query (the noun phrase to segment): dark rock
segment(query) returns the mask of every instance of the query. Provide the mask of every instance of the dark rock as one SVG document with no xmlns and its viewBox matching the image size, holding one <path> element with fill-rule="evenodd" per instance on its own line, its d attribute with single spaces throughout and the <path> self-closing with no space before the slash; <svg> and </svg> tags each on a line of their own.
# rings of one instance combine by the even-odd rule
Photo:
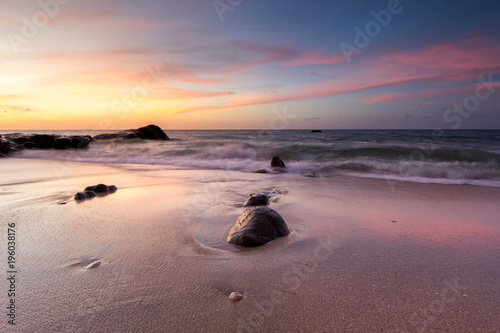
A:
<svg viewBox="0 0 500 333">
<path fill-rule="evenodd" d="M 132 129 L 123 131 L 116 133 L 106 133 L 97 135 L 92 138 L 98 140 L 121 139 L 138 139 L 136 138 L 151 140 L 169 140 L 169 138 L 161 128 L 155 125 L 150 125 L 136 129 Z"/>
<path fill-rule="evenodd" d="M 60 137 L 62 138 L 57 138 L 54 143 L 54 148 L 57 149 L 68 149 L 72 144 L 72 140 L 68 137 Z"/>
<path fill-rule="evenodd" d="M 147 125 L 149 126 L 142 127 L 136 130 L 139 136 L 139 138 L 153 140 L 168 140 L 169 138 L 161 128 L 155 125 Z"/>
<path fill-rule="evenodd" d="M 290 232 L 284 220 L 277 212 L 270 208 L 266 207 L 260 207 L 247 210 L 242 214 L 239 217 L 235 224 L 231 229 L 227 238 L 227 241 L 232 244 L 248 247 L 256 247 L 264 244 L 279 237 L 288 235 Z"/>
<path fill-rule="evenodd" d="M 285 164 L 282 159 L 278 156 L 273 156 L 271 160 L 271 167 L 276 167 L 285 168 Z"/>
<path fill-rule="evenodd" d="M 55 140 L 59 137 L 58 135 L 36 134 L 28 137 L 27 136 L 28 142 L 23 146 L 28 147 L 32 147 L 36 149 L 50 149 L 54 148 Z M 30 143 L 30 145 L 26 144 Z"/>
<path fill-rule="evenodd" d="M 265 174 L 266 174 L 269 172 L 265 169 L 257 169 L 259 170 L 255 170 L 254 173 Z"/>
<path fill-rule="evenodd" d="M 244 204 L 244 207 L 265 206 L 269 204 L 269 199 L 267 195 L 263 194 L 251 194 Z"/>
<path fill-rule="evenodd" d="M 93 141 L 93 139 L 91 135 L 84 135 L 83 137 L 87 139 L 89 143 Z"/>
<path fill-rule="evenodd" d="M 10 141 L 13 145 L 13 149 L 70 149 L 68 148 L 80 149 L 87 148 L 90 141 L 87 137 L 79 136 L 66 136 L 42 134 L 24 135 L 17 133 L 6 135 L 6 139 Z"/>
<path fill-rule="evenodd" d="M 312 130 L 311 133 L 322 133 L 322 130 Z"/>
<path fill-rule="evenodd" d="M 79 192 L 75 195 L 74 199 L 78 201 L 80 201 L 90 199 L 96 197 L 96 193 L 93 191 L 86 190 L 85 192 Z"/>
<path fill-rule="evenodd" d="M 94 135 L 93 140 L 107 140 L 114 139 L 118 138 L 118 134 L 114 133 L 104 133 L 102 134 Z"/>
<path fill-rule="evenodd" d="M 104 184 L 99 184 L 97 185 L 89 186 L 85 188 L 85 191 L 92 191 L 99 195 L 106 195 L 110 193 L 114 193 L 117 191 L 117 187 L 114 185 L 108 186 Z"/>
<path fill-rule="evenodd" d="M 0 137 L 0 157 L 4 157 L 12 150 L 12 146 L 11 142 Z"/>
<path fill-rule="evenodd" d="M 88 147 L 89 143 L 90 142 L 88 138 L 81 136 L 70 136 L 68 137 L 57 137 L 55 140 L 53 148 L 58 149 L 83 149 Z"/>
<path fill-rule="evenodd" d="M 70 148 L 78 149 L 82 149 L 87 148 L 90 142 L 91 141 L 87 138 L 83 136 L 72 136 L 70 137 L 71 141 L 71 145 Z"/>
<path fill-rule="evenodd" d="M 28 142 L 28 138 L 25 136 L 15 136 L 11 138 L 9 137 L 15 144 L 20 145 L 24 144 L 24 143 Z"/>
</svg>

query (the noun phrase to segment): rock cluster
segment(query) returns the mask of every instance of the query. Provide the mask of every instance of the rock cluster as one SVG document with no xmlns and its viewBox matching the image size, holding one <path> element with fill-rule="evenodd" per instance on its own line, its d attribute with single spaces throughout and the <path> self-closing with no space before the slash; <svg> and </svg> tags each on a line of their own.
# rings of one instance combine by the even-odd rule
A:
<svg viewBox="0 0 500 333">
<path fill-rule="evenodd" d="M 82 149 L 87 148 L 92 140 L 92 136 L 64 136 L 52 134 L 39 134 L 25 135 L 17 133 L 12 134 L 7 134 L 0 138 L 0 153 L 6 155 L 11 152 L 27 149 Z"/>
<path fill-rule="evenodd" d="M 65 136 L 54 134 L 33 134 L 25 135 L 20 133 L 6 134 L 0 137 L 0 157 L 4 157 L 12 152 L 27 149 L 55 149 L 59 150 L 72 149 L 83 149 L 88 148 L 89 144 L 94 140 L 115 139 L 119 138 L 126 139 L 166 140 L 170 139 L 161 128 L 155 125 L 149 125 L 147 126 L 115 133 L 97 135 L 93 137 L 89 135 L 79 136 Z"/>
<path fill-rule="evenodd" d="M 117 187 L 114 185 L 110 185 L 110 186 L 103 184 L 99 184 L 97 185 L 87 186 L 83 192 L 79 192 L 73 197 L 77 201 L 81 201 L 91 199 L 97 196 L 104 196 L 117 191 Z"/>
<path fill-rule="evenodd" d="M 136 139 L 159 140 L 169 140 L 169 138 L 161 128 L 155 125 L 149 125 L 136 129 L 132 129 L 123 131 L 116 133 L 110 133 L 100 134 L 93 137 L 94 140 L 123 139 Z"/>
</svg>

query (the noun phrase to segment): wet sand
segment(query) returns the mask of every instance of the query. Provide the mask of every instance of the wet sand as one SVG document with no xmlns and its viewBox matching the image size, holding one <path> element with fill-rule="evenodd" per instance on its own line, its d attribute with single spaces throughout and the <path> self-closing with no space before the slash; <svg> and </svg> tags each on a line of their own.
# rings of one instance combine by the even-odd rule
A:
<svg viewBox="0 0 500 333">
<path fill-rule="evenodd" d="M 1 247 L 6 248 L 7 223 L 16 223 L 18 262 L 15 327 L 9 326 L 3 314 L 0 331 L 23 332 L 432 332 L 500 332 L 500 188 L 423 184 L 343 177 L 311 178 L 288 174 L 272 175 L 210 170 L 178 170 L 157 166 L 89 164 L 11 158 L 0 160 Z M 270 207 L 282 214 L 291 231 L 290 235 L 253 249 L 241 249 L 225 243 L 227 233 L 243 210 L 242 204 L 250 192 L 268 192 L 272 198 Z M 71 199 L 75 193 L 99 182 L 118 186 L 117 193 L 79 203 Z M 233 303 L 228 297 L 232 291 L 242 292 L 244 299 Z M 5 313 L 8 299 L 3 291 L 0 304 Z M 3 275 L 7 274 L 7 261 L 4 257 L 1 263 Z M 5 278 L 2 289 L 8 288 Z"/>
</svg>

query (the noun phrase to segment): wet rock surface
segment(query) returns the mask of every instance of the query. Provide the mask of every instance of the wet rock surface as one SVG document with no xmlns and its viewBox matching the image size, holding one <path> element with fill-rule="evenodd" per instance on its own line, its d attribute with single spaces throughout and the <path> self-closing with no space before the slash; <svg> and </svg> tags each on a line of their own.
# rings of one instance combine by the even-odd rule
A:
<svg viewBox="0 0 500 333">
<path fill-rule="evenodd" d="M 241 214 L 234 225 L 231 229 L 227 238 L 227 241 L 232 244 L 247 247 L 254 247 L 262 245 L 277 238 L 288 235 L 290 232 L 284 220 L 279 213 L 268 207 L 259 207 L 246 210 Z"/>
<path fill-rule="evenodd" d="M 269 204 L 269 198 L 266 194 L 262 194 L 258 193 L 260 194 L 251 194 L 246 201 L 244 205 L 244 207 L 266 206 Z"/>
</svg>

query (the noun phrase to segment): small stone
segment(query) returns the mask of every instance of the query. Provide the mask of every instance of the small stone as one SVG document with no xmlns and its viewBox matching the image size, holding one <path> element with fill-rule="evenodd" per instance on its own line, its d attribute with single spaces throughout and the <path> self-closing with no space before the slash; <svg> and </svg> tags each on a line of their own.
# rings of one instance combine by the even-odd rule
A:
<svg viewBox="0 0 500 333">
<path fill-rule="evenodd" d="M 101 265 L 101 260 L 97 260 L 97 261 L 92 262 L 85 267 L 86 270 L 89 269 L 95 268 Z"/>
<path fill-rule="evenodd" d="M 240 293 L 236 292 L 232 292 L 229 296 L 229 299 L 233 301 L 238 301 L 242 299 L 243 297 L 244 296 Z"/>
</svg>

